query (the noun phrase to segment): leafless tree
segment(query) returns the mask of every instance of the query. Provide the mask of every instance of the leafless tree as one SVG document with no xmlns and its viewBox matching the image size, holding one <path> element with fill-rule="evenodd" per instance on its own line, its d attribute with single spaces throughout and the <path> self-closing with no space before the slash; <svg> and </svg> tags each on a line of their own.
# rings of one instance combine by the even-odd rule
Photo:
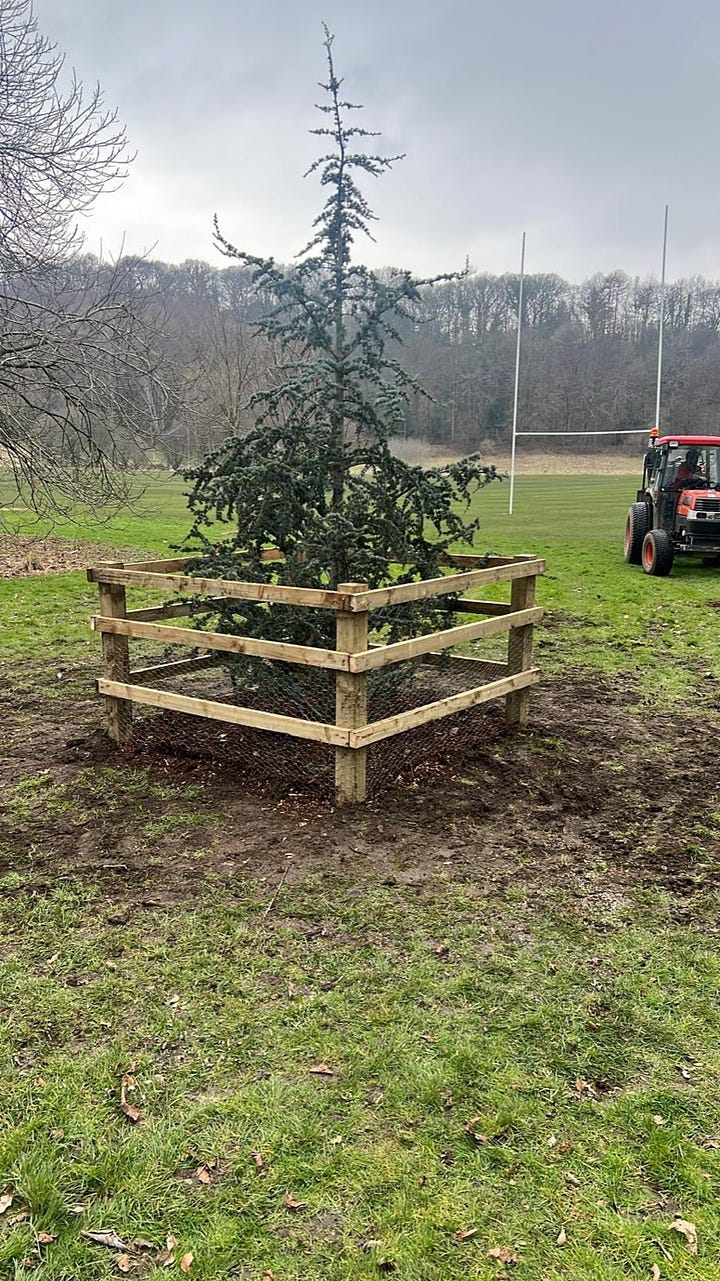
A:
<svg viewBox="0 0 720 1281">
<path fill-rule="evenodd" d="M 28 0 L 2 0 L 0 7 L 0 261 L 4 274 L 59 260 L 78 248 L 81 240 L 76 218 L 90 209 L 99 194 L 121 183 L 131 159 L 125 133 L 114 111 L 105 110 L 101 88 L 97 85 L 88 95 L 73 73 L 64 87 L 64 58 L 40 31 Z"/>
<path fill-rule="evenodd" d="M 91 209 L 98 196 L 120 184 L 130 160 L 125 133 L 114 112 L 106 110 L 99 86 L 87 94 L 74 75 L 65 76 L 64 59 L 40 31 L 28 0 L 0 0 L 0 463 L 9 467 L 26 502 L 40 510 L 81 501 L 97 504 L 126 496 L 126 444 L 143 440 L 142 422 L 129 422 L 130 406 L 137 406 L 136 386 L 158 378 L 152 333 L 153 312 L 135 278 L 119 264 L 104 264 L 80 255 L 82 236 L 76 220 Z"/>
</svg>

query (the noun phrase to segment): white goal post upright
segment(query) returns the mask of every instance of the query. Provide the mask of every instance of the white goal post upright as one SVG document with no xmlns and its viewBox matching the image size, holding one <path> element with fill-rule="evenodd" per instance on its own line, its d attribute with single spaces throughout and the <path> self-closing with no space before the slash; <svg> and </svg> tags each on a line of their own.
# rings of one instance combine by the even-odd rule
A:
<svg viewBox="0 0 720 1281">
<path fill-rule="evenodd" d="M 524 285 L 526 235 L 524 231 L 522 237 L 521 258 L 518 301 L 516 354 L 513 411 L 510 472 L 509 515 L 513 514 L 517 426 L 521 343 L 522 314 Z"/>
<path fill-rule="evenodd" d="M 668 205 L 666 203 L 664 213 L 664 223 L 660 296 L 660 306 L 658 340 L 658 355 L 655 417 L 654 426 L 657 436 L 660 436 L 660 415 L 664 324 L 666 276 L 666 266 L 668 223 Z"/>
</svg>

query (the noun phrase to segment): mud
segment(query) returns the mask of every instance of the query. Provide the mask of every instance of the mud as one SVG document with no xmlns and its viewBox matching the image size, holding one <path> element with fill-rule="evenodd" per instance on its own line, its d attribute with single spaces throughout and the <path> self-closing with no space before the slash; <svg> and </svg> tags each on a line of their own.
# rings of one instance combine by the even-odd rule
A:
<svg viewBox="0 0 720 1281">
<path fill-rule="evenodd" d="M 340 810 L 307 792 L 276 796 L 253 789 L 232 761 L 168 754 L 158 742 L 120 754 L 101 732 L 101 709 L 95 697 L 49 699 L 25 678 L 0 694 L 0 710 L 7 737 L 0 758 L 0 875 L 16 872 L 0 893 L 30 886 L 42 893 L 59 882 L 100 885 L 109 920 L 123 921 L 131 911 L 192 896 L 209 876 L 223 884 L 266 879 L 269 893 L 279 879 L 350 878 L 359 886 L 386 881 L 419 892 L 442 879 L 471 883 L 493 895 L 602 906 L 638 887 L 661 888 L 674 897 L 676 915 L 717 877 L 719 788 L 713 735 L 689 735 L 686 715 L 651 715 L 629 682 L 576 675 L 545 682 L 533 693 L 531 725 L 521 733 L 505 734 L 500 717 L 486 713 L 476 740 L 457 754 L 445 748 L 424 772 L 411 771 L 362 808 Z M 61 783 L 72 803 L 66 808 L 35 802 L 32 815 L 18 814 L 6 786 L 47 770 L 48 788 Z M 178 798 L 161 795 L 168 782 L 180 785 Z M 189 803 L 181 797 L 187 783 L 198 789 Z"/>
</svg>

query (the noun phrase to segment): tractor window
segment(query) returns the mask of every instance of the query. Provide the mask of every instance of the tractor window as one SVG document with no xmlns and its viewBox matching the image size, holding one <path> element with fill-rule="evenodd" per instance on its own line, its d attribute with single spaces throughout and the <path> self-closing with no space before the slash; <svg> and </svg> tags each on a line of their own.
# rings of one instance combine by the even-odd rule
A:
<svg viewBox="0 0 720 1281">
<path fill-rule="evenodd" d="M 697 458 L 690 472 L 687 461 L 688 445 L 669 449 L 663 475 L 662 486 L 664 490 L 681 484 L 685 481 L 697 488 L 716 488 L 720 482 L 720 446 L 710 445 L 694 447 Z"/>
</svg>

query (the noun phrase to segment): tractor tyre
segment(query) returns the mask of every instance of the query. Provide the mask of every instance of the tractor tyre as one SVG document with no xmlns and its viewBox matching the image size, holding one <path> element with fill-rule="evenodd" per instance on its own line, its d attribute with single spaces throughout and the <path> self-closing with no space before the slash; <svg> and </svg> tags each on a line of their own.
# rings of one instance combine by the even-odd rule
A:
<svg viewBox="0 0 720 1281">
<path fill-rule="evenodd" d="M 674 550 L 671 536 L 666 530 L 656 529 L 648 532 L 644 539 L 642 547 L 642 568 L 646 574 L 654 576 L 666 576 L 670 574 L 674 558 Z"/>
<path fill-rule="evenodd" d="M 636 502 L 631 505 L 628 512 L 625 529 L 624 552 L 625 561 L 630 564 L 638 565 L 642 563 L 642 551 L 644 539 L 649 530 L 650 524 L 650 511 L 647 504 L 643 502 Z"/>
</svg>

